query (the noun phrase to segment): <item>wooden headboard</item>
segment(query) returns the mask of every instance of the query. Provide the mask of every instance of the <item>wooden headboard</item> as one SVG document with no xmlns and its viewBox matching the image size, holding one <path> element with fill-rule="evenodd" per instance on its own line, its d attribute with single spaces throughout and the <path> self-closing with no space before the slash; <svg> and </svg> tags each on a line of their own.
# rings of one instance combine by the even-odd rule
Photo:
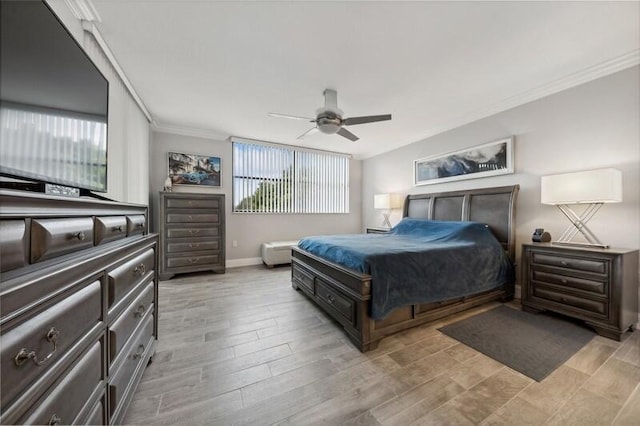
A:
<svg viewBox="0 0 640 426">
<path fill-rule="evenodd" d="M 496 237 L 508 253 L 510 259 L 515 263 L 515 204 L 520 185 L 436 193 L 408 195 L 405 199 L 403 217 L 418 218 L 448 221 L 473 221 L 487 224 Z"/>
</svg>

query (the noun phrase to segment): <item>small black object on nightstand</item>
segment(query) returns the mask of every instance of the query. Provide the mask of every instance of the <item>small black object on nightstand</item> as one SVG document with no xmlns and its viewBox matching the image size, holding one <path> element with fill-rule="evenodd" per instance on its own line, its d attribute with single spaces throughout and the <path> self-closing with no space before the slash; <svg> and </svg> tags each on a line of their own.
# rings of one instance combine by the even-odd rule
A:
<svg viewBox="0 0 640 426">
<path fill-rule="evenodd" d="M 551 237 L 549 233 L 545 232 L 543 228 L 536 228 L 532 236 L 532 241 L 535 242 L 549 242 L 551 241 Z"/>
</svg>

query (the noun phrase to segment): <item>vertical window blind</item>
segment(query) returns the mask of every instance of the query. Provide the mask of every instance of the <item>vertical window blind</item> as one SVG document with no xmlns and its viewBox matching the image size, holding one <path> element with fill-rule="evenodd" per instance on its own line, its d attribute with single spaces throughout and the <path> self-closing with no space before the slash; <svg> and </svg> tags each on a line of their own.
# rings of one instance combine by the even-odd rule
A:
<svg viewBox="0 0 640 426">
<path fill-rule="evenodd" d="M 349 156 L 333 153 L 298 149 L 281 145 L 263 144 L 256 142 L 242 142 L 233 140 L 233 211 L 248 213 L 349 213 Z"/>
</svg>

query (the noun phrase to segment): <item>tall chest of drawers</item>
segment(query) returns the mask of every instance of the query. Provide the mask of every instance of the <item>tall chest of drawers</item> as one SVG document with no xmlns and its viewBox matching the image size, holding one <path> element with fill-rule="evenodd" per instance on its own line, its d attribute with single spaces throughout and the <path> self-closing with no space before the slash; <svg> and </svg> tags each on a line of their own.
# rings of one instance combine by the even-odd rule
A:
<svg viewBox="0 0 640 426">
<path fill-rule="evenodd" d="M 638 250 L 585 248 L 579 247 L 556 246 L 548 243 L 523 244 L 522 261 L 523 266 L 522 297 L 523 309 L 531 311 L 548 310 L 583 320 L 599 334 L 617 340 L 630 328 L 634 328 L 638 318 Z"/>
<path fill-rule="evenodd" d="M 154 353 L 157 336 L 157 235 L 147 233 L 147 207 L 89 199 L 66 199 L 16 191 L 2 191 L 0 195 L 0 424 L 116 424 L 122 421 L 131 398 L 146 366 Z"/>
<path fill-rule="evenodd" d="M 160 267 L 159 276 L 161 280 L 170 279 L 174 274 L 202 271 L 225 272 L 225 194 L 207 194 L 160 192 L 159 202 L 160 206 Z"/>
</svg>

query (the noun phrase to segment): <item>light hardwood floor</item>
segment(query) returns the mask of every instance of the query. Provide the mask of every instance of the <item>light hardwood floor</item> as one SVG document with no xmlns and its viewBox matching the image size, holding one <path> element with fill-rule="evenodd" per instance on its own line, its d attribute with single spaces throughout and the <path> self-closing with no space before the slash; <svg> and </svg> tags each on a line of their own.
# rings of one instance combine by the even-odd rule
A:
<svg viewBox="0 0 640 426">
<path fill-rule="evenodd" d="M 125 418 L 126 424 L 298 425 L 302 424 L 375 425 L 451 424 L 456 425 L 640 425 L 640 332 L 629 335 L 622 343 L 597 336 L 574 356 L 543 381 L 539 383 L 440 333 L 436 328 L 498 305 L 494 303 L 386 338 L 375 351 L 362 354 L 349 343 L 341 329 L 290 284 L 290 267 L 270 269 L 256 267 L 229 269 L 225 275 L 205 274 L 187 275 L 160 283 L 159 310 L 159 340 L 156 355 L 146 371 Z"/>
</svg>

